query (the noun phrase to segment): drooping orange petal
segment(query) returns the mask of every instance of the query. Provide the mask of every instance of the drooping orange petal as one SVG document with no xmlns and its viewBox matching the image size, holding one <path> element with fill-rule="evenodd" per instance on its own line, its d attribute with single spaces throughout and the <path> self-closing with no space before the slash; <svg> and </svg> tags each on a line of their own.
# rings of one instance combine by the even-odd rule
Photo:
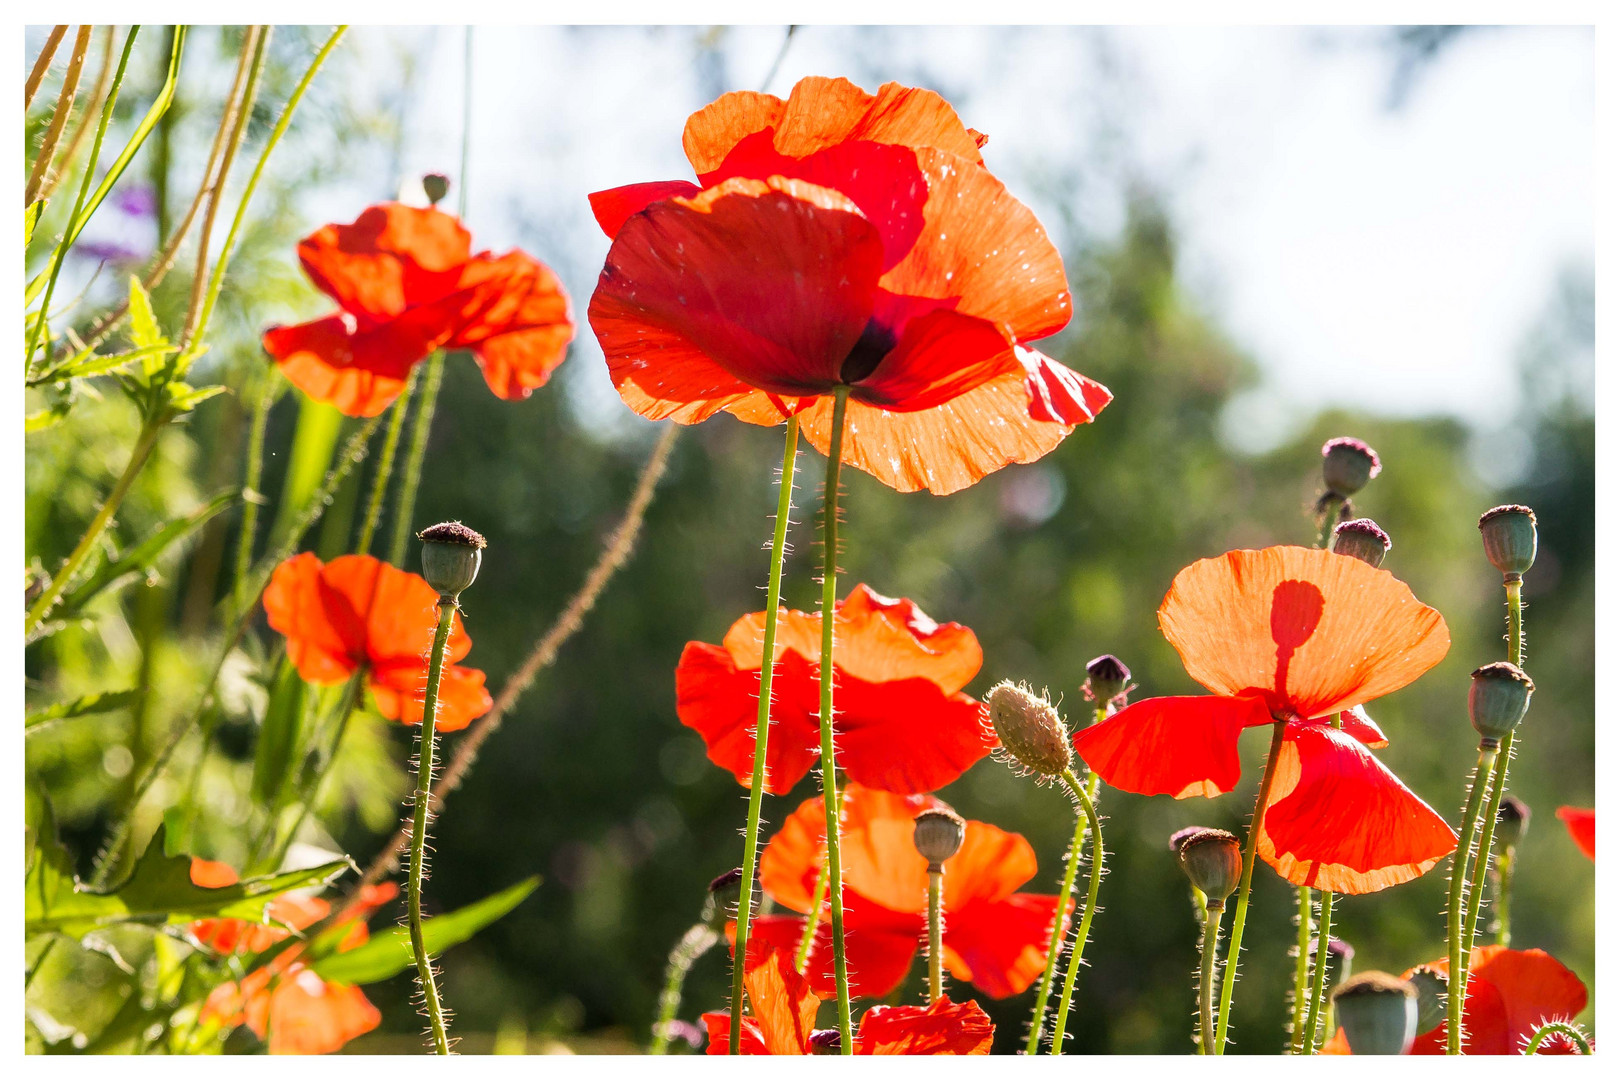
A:
<svg viewBox="0 0 1620 1080">
<path fill-rule="evenodd" d="M 369 684 L 379 715 L 409 725 L 421 725 L 425 710 L 425 693 L 428 671 L 426 664 L 391 664 L 373 669 Z M 486 674 L 480 670 L 447 663 L 442 669 L 435 728 L 440 733 L 462 730 L 491 709 L 493 701 L 485 685 Z"/>
<path fill-rule="evenodd" d="M 1389 740 L 1382 730 L 1371 718 L 1361 705 L 1339 712 L 1339 727 L 1344 731 L 1361 742 L 1370 749 L 1380 749 L 1388 746 Z"/>
<path fill-rule="evenodd" d="M 308 323 L 271 328 L 262 338 L 265 351 L 275 360 L 282 374 L 310 398 L 331 405 L 348 416 L 367 417 L 378 415 L 400 396 L 413 365 L 427 356 L 450 332 L 449 324 L 402 319 L 361 328 L 350 315 L 339 313 Z"/>
<path fill-rule="evenodd" d="M 1025 386 L 1029 399 L 1029 415 L 1033 420 L 1073 425 L 1091 422 L 1112 400 L 1112 393 L 1101 384 L 1063 365 L 1034 349 L 1020 346 L 1015 351 L 1025 370 Z"/>
<path fill-rule="evenodd" d="M 604 233 L 611 239 L 615 237 L 625 221 L 655 202 L 678 196 L 694 196 L 702 189 L 690 181 L 654 181 L 627 185 L 592 193 L 588 196 L 593 214 Z"/>
<path fill-rule="evenodd" d="M 1317 717 L 1370 701 L 1407 685 L 1442 659 L 1451 641 L 1440 613 L 1418 602 L 1404 582 L 1357 559 L 1318 549 L 1280 546 L 1259 550 L 1240 550 L 1194 563 L 1178 574 L 1159 609 L 1160 629 L 1180 654 L 1189 674 L 1218 695 L 1263 694 L 1274 711 L 1291 711 L 1303 717 Z"/>
<path fill-rule="evenodd" d="M 1420 877 L 1456 848 L 1456 836 L 1442 818 L 1412 792 L 1351 734 L 1323 725 L 1291 722 L 1286 729 L 1273 780 L 1272 799 L 1262 818 L 1257 850 L 1260 857 L 1291 883 L 1348 895 L 1374 892 Z"/>
<path fill-rule="evenodd" d="M 458 288 L 472 292 L 476 312 L 446 344 L 446 348 L 471 348 L 493 393 L 506 400 L 521 400 L 546 383 L 554 369 L 566 358 L 575 330 L 569 298 L 555 272 L 523 252 L 514 250 L 502 256 L 480 255 L 465 266 Z"/>
<path fill-rule="evenodd" d="M 322 582 L 323 565 L 316 555 L 306 552 L 287 559 L 275 569 L 262 597 L 269 625 L 287 639 L 288 657 L 305 681 L 319 685 L 331 685 L 345 680 L 367 659 L 364 615 L 350 604 L 336 601 Z"/>
<path fill-rule="evenodd" d="M 1520 1053 L 1538 1026 L 1549 1020 L 1571 1021 L 1586 1008 L 1588 997 L 1585 985 L 1573 972 L 1541 949 L 1515 950 L 1497 945 L 1475 947 L 1471 954 L 1463 1021 L 1465 1053 L 1473 1055 L 1507 1055 Z M 1416 1040 L 1410 1053 L 1417 1055 L 1445 1054 L 1448 1026 L 1444 1023 Z M 1443 973 L 1449 972 L 1449 962 L 1443 958 L 1428 965 Z"/>
<path fill-rule="evenodd" d="M 760 684 L 759 670 L 739 670 L 725 649 L 697 641 L 687 643 L 676 669 L 676 704 L 679 720 L 703 738 L 710 761 L 729 770 L 742 786 L 751 787 Z M 770 733 L 767 741 L 765 790 L 774 795 L 786 794 L 808 771 L 819 753 L 819 696 L 816 690 L 818 675 L 799 654 L 789 652 L 777 663 L 774 675 Z"/>
<path fill-rule="evenodd" d="M 335 1052 L 352 1040 L 376 1028 L 381 1020 L 380 1013 L 357 987 L 327 982 L 310 970 L 303 969 L 282 978 L 271 994 L 269 1040 L 270 1054 L 325 1054 Z"/>
<path fill-rule="evenodd" d="M 404 661 L 417 661 L 425 670 L 438 623 L 438 592 L 419 575 L 401 570 L 368 555 L 343 555 L 331 561 L 320 574 L 327 609 L 354 612 L 364 619 L 366 652 L 371 662 L 381 667 Z M 472 645 L 458 613 L 453 614 L 445 655 L 446 663 L 454 663 L 466 657 Z"/>
<path fill-rule="evenodd" d="M 946 996 L 928 1006 L 874 1006 L 863 1016 L 856 1038 L 856 1053 L 875 1055 L 988 1055 L 993 1040 L 994 1027 L 989 1018 L 975 1002 L 954 1003 Z"/>
<path fill-rule="evenodd" d="M 389 320 L 414 305 L 434 302 L 455 289 L 460 270 L 470 255 L 470 235 L 454 217 L 436 209 L 409 207 L 395 202 L 368 207 L 351 225 L 329 224 L 304 239 L 298 246 L 300 260 L 314 284 L 352 314 L 379 320 Z"/>
<path fill-rule="evenodd" d="M 809 981 L 794 969 L 791 951 L 772 949 L 760 957 L 752 948 L 745 972 L 745 986 L 753 1017 L 767 1051 L 774 1054 L 798 1054 L 806 1051 L 820 1001 L 810 989 Z"/>
<path fill-rule="evenodd" d="M 917 915 L 902 915 L 886 911 L 846 887 L 845 894 L 846 959 L 851 997 L 880 998 L 888 996 L 903 982 L 912 965 L 926 931 L 924 919 Z M 818 925 L 804 973 L 815 993 L 824 999 L 834 998 L 837 993 L 829 914 L 825 910 Z M 756 921 L 761 946 L 782 949 L 794 956 L 804 934 L 804 917 L 764 916 Z M 754 933 L 751 929 L 750 952 L 754 950 Z"/>
<path fill-rule="evenodd" d="M 1595 809 L 1588 809 L 1566 806 L 1558 809 L 1556 813 L 1560 820 L 1564 822 L 1573 841 L 1588 858 L 1595 861 Z"/>
<path fill-rule="evenodd" d="M 890 857 L 905 851 L 898 844 L 902 823 L 908 831 L 918 812 L 945 806 L 932 795 L 908 795 L 870 788 L 854 782 L 845 785 L 841 793 L 841 864 L 846 885 L 880 903 L 896 895 L 908 898 L 898 910 L 909 910 L 914 906 L 909 899 L 919 881 L 926 891 L 926 867 L 919 856 L 895 864 Z M 782 906 L 807 914 L 811 909 L 815 882 L 825 863 L 825 820 L 823 800 L 819 795 L 804 800 L 784 822 L 765 847 L 760 860 L 760 882 L 766 893 Z M 905 831 L 906 844 L 915 855 L 909 832 Z"/>
<path fill-rule="evenodd" d="M 954 977 L 969 982 L 992 998 L 1005 998 L 1024 992 L 1044 971 L 1051 926 L 1058 909 L 1057 896 L 1018 893 L 998 901 L 973 903 L 947 911 L 944 936 L 945 962 Z M 1065 910 L 1066 918 L 1074 903 L 1070 900 Z"/>
<path fill-rule="evenodd" d="M 1273 722 L 1265 704 L 1256 697 L 1177 696 L 1145 699 L 1132 704 L 1105 720 L 1081 730 L 1074 737 L 1074 747 L 1090 768 L 1112 787 L 1142 795 L 1171 795 L 1179 799 L 1197 796 L 1210 798 L 1233 789 L 1242 774 L 1237 741 L 1244 728 Z"/>
</svg>

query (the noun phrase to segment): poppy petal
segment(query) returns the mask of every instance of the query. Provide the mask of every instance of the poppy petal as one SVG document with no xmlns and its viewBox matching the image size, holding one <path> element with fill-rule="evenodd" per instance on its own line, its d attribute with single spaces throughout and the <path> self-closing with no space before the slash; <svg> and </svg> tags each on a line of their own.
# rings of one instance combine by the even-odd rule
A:
<svg viewBox="0 0 1620 1080">
<path fill-rule="evenodd" d="M 271 328 L 263 335 L 262 344 L 287 379 L 310 398 L 331 405 L 348 416 L 369 417 L 383 412 L 401 394 L 412 366 L 428 355 L 449 332 L 448 326 L 426 326 L 420 320 L 390 322 L 362 331 L 348 314 L 336 314 L 312 322 Z"/>
<path fill-rule="evenodd" d="M 917 854 L 911 837 L 916 814 L 928 809 L 946 805 L 933 796 L 897 794 L 851 782 L 842 788 L 840 836 L 841 866 L 846 887 L 885 907 L 901 912 L 922 910 L 927 887 L 926 862 Z M 825 862 L 825 813 L 820 795 L 804 800 L 767 844 L 760 860 L 760 885 L 778 904 L 807 914 L 811 909 L 815 884 Z"/>
<path fill-rule="evenodd" d="M 701 189 L 690 181 L 653 181 L 627 185 L 591 193 L 588 197 L 593 214 L 602 230 L 610 239 L 616 237 L 624 222 L 653 203 L 669 198 L 696 195 Z"/>
<path fill-rule="evenodd" d="M 873 683 L 845 674 L 836 679 L 834 723 L 838 763 L 854 781 L 870 787 L 905 793 L 932 792 L 954 781 L 995 747 L 995 741 L 982 724 L 980 703 L 965 694 L 946 694 L 927 679 L 902 679 Z"/>
<path fill-rule="evenodd" d="M 774 1054 L 802 1054 L 807 1049 L 819 1004 L 806 979 L 795 970 L 792 964 L 792 953 L 774 948 L 762 954 L 751 948 L 745 972 L 745 985 L 752 1016 L 767 1051 Z"/>
<path fill-rule="evenodd" d="M 918 412 L 891 412 L 853 400 L 848 401 L 842 463 L 857 468 L 897 491 L 908 492 L 926 489 L 937 495 L 949 495 L 1010 464 L 1028 464 L 1051 452 L 1073 429 L 1068 425 L 1032 421 L 1022 370 L 1005 373 L 943 404 Z M 811 445 L 825 455 L 830 442 L 833 401 L 824 395 L 801 414 L 801 432 Z"/>
<path fill-rule="evenodd" d="M 471 348 L 493 393 L 506 400 L 521 400 L 546 383 L 554 369 L 565 359 L 575 331 L 569 297 L 554 272 L 519 250 L 497 257 L 482 255 L 467 264 L 459 287 L 476 295 L 477 311 L 445 346 L 449 348 Z"/>
<path fill-rule="evenodd" d="M 485 686 L 485 672 L 448 663 L 442 670 L 435 729 L 439 734 L 462 730 L 491 709 L 493 701 Z M 374 668 L 369 684 L 380 716 L 409 725 L 421 725 L 424 714 L 427 668 L 418 664 Z"/>
<path fill-rule="evenodd" d="M 729 1011 L 702 1013 L 701 1019 L 707 1029 L 708 1039 L 706 1055 L 728 1055 L 731 1024 L 731 1015 Z M 740 1039 L 739 1052 L 745 1055 L 763 1055 L 772 1053 L 766 1047 L 757 1024 L 752 1017 L 744 1016 Z"/>
<path fill-rule="evenodd" d="M 335 1052 L 352 1040 L 376 1028 L 380 1024 L 381 1014 L 358 987 L 327 982 L 306 968 L 282 977 L 271 995 L 269 1038 L 269 1053 L 274 1054 L 325 1054 Z"/>
<path fill-rule="evenodd" d="M 1585 985 L 1572 971 L 1541 949 L 1515 950 L 1497 945 L 1475 947 L 1471 955 L 1464 1013 L 1465 1052 L 1474 1055 L 1507 1055 L 1520 1053 L 1538 1026 L 1549 1020 L 1571 1021 L 1587 1007 L 1588 995 Z M 1445 1054 L 1448 1028 L 1444 1024 L 1417 1039 L 1410 1053 L 1416 1055 Z M 1449 972 L 1449 962 L 1443 958 L 1428 965 L 1443 973 Z"/>
<path fill-rule="evenodd" d="M 1302 717 L 1318 717 L 1368 702 L 1407 685 L 1443 658 L 1451 641 L 1440 613 L 1418 602 L 1404 582 L 1360 560 L 1324 550 L 1281 545 L 1262 550 L 1240 550 L 1197 562 L 1179 572 L 1159 610 L 1160 629 L 1180 654 L 1189 674 L 1216 694 L 1264 693 L 1276 711 L 1290 710 Z"/>
<path fill-rule="evenodd" d="M 1112 399 L 1112 393 L 1105 387 L 1035 350 L 1019 346 L 1016 353 L 1024 368 L 1029 399 L 1029 414 L 1034 420 L 1074 425 L 1091 422 Z"/>
<path fill-rule="evenodd" d="M 1456 837 L 1446 822 L 1350 734 L 1320 724 L 1289 723 L 1275 769 L 1271 802 L 1261 817 L 1257 853 L 1290 883 L 1349 895 L 1373 892 L 1420 877 L 1456 848 Z"/>
<path fill-rule="evenodd" d="M 372 663 L 383 668 L 406 660 L 426 669 L 438 621 L 438 592 L 418 575 L 394 567 L 368 555 L 344 555 L 327 564 L 320 574 L 324 601 L 328 610 L 361 613 L 365 621 L 365 651 Z M 453 615 L 445 653 L 446 663 L 454 663 L 466 657 L 472 647 L 458 611 Z"/>
<path fill-rule="evenodd" d="M 1595 861 L 1595 809 L 1585 809 L 1567 806 L 1558 808 L 1556 813 L 1560 820 L 1564 822 L 1573 841 L 1588 858 Z"/>
<path fill-rule="evenodd" d="M 376 320 L 389 320 L 414 305 L 430 303 L 455 290 L 462 265 L 469 259 L 471 236 L 452 215 L 433 209 L 386 203 L 367 208 L 351 225 L 330 224 L 305 238 L 298 246 L 300 261 L 314 284 L 350 313 Z"/>
<path fill-rule="evenodd" d="M 940 308 L 908 321 L 898 342 L 883 357 L 871 374 L 857 381 L 851 396 L 864 403 L 898 412 L 916 412 L 942 405 L 985 383 L 1018 367 L 1008 336 L 996 323 Z"/>
<path fill-rule="evenodd" d="M 760 683 L 759 669 L 740 670 L 724 648 L 692 641 L 684 649 L 676 670 L 677 713 L 681 723 L 697 732 L 704 740 L 709 760 L 726 769 L 745 787 L 751 785 Z M 765 790 L 778 796 L 790 790 L 809 770 L 819 752 L 819 674 L 797 653 L 789 652 L 777 663 L 773 681 L 772 729 L 767 742 Z"/>
<path fill-rule="evenodd" d="M 1177 696 L 1145 699 L 1132 704 L 1106 720 L 1083 729 L 1074 736 L 1074 747 L 1090 768 L 1112 787 L 1142 795 L 1171 795 L 1179 799 L 1197 796 L 1211 798 L 1235 788 L 1241 773 L 1237 739 L 1244 728 L 1273 722 L 1263 702 L 1253 697 Z"/>
<path fill-rule="evenodd" d="M 922 916 L 901 916 L 875 906 L 847 887 L 844 894 L 846 963 L 851 997 L 885 998 L 906 979 L 926 930 Z M 823 914 L 804 970 L 817 996 L 833 999 L 837 992 L 829 915 Z M 805 920 L 795 916 L 786 923 L 762 926 L 762 934 L 796 950 L 803 932 Z"/>
<path fill-rule="evenodd" d="M 317 685 L 331 685 L 347 680 L 366 658 L 364 615 L 348 603 L 329 603 L 329 594 L 322 586 L 323 565 L 317 556 L 306 551 L 283 562 L 275 569 L 262 597 L 269 626 L 287 639 L 288 658 L 305 681 Z"/>
<path fill-rule="evenodd" d="M 1388 746 L 1389 740 L 1383 731 L 1371 718 L 1362 706 L 1358 705 L 1338 713 L 1340 729 L 1361 742 L 1370 749 L 1380 749 Z"/>
<path fill-rule="evenodd" d="M 944 937 L 945 961 L 954 977 L 969 982 L 991 997 L 1000 999 L 1022 993 L 1039 977 L 1044 969 L 1052 924 L 1058 910 L 1058 897 L 1019 893 L 996 902 L 971 904 L 954 910 L 947 908 Z"/>
<path fill-rule="evenodd" d="M 863 1016 L 856 1038 L 856 1053 L 874 1055 L 988 1055 L 993 1041 L 994 1027 L 989 1018 L 975 1002 L 955 1003 L 944 997 L 928 1006 L 874 1006 Z"/>
</svg>

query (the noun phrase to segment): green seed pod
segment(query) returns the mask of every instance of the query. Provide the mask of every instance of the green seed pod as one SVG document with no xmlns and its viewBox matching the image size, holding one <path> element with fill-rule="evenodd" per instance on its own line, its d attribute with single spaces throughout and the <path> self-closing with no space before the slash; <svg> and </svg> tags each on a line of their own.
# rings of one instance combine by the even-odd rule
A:
<svg viewBox="0 0 1620 1080">
<path fill-rule="evenodd" d="M 918 851 L 929 863 L 931 870 L 938 870 L 946 860 L 955 855 L 962 845 L 965 835 L 965 820 L 947 807 L 923 810 L 914 818 L 914 843 Z"/>
<path fill-rule="evenodd" d="M 1534 685 L 1529 676 L 1516 666 L 1503 660 L 1477 668 L 1472 674 L 1469 696 L 1469 710 L 1471 722 L 1485 744 L 1494 746 L 1504 737 L 1513 731 L 1526 713 Z"/>
<path fill-rule="evenodd" d="M 1511 795 L 1506 795 L 1500 802 L 1497 812 L 1496 836 L 1503 848 L 1517 847 L 1522 841 L 1530 823 L 1531 808 L 1521 800 Z"/>
<path fill-rule="evenodd" d="M 1236 836 L 1227 831 L 1209 828 L 1182 829 L 1173 839 L 1180 864 L 1192 884 L 1206 895 L 1210 907 L 1224 906 L 1224 901 L 1238 886 L 1242 871 L 1242 844 Z"/>
<path fill-rule="evenodd" d="M 1370 519 L 1362 518 L 1338 524 L 1333 532 L 1332 551 L 1357 558 L 1376 568 L 1380 566 L 1392 545 L 1389 535 Z"/>
<path fill-rule="evenodd" d="M 1375 451 L 1363 441 L 1348 436 L 1329 440 L 1322 448 L 1324 483 L 1331 494 L 1345 499 L 1358 492 L 1381 471 L 1381 464 Z"/>
<path fill-rule="evenodd" d="M 1408 1052 L 1415 1038 L 1418 1021 L 1417 991 L 1408 982 L 1382 972 L 1367 972 L 1351 977 L 1334 990 L 1332 997 L 1339 1020 L 1353 1053 L 1358 1056 L 1377 1055 L 1400 1055 Z"/>
<path fill-rule="evenodd" d="M 1529 507 L 1511 504 L 1495 507 L 1482 515 L 1478 523 L 1486 556 L 1494 567 L 1510 578 L 1521 576 L 1534 564 L 1537 551 L 1537 526 L 1535 514 Z"/>
<path fill-rule="evenodd" d="M 1427 965 L 1422 965 L 1413 970 L 1406 980 L 1415 990 L 1418 1007 L 1417 1035 L 1423 1035 L 1434 1030 L 1446 1021 L 1446 1001 L 1449 985 L 1448 976 Z"/>
<path fill-rule="evenodd" d="M 446 175 L 439 173 L 428 173 L 422 177 L 422 186 L 425 193 L 432 204 L 436 205 L 446 197 L 450 186 L 450 180 Z"/>
<path fill-rule="evenodd" d="M 443 596 L 454 598 L 473 583 L 477 576 L 486 542 L 483 536 L 459 522 L 449 522 L 432 526 L 417 535 L 423 542 L 422 558 L 423 578 Z"/>
<path fill-rule="evenodd" d="M 1125 694 L 1130 685 L 1131 673 L 1128 667 L 1113 654 L 1104 654 L 1090 661 L 1087 665 L 1088 678 L 1085 687 L 1088 698 L 1100 704 L 1111 702 Z"/>
<path fill-rule="evenodd" d="M 1045 696 L 1033 693 L 1026 684 L 1004 680 L 991 689 L 985 700 L 985 710 L 995 734 L 1008 754 L 1025 768 L 1044 777 L 1055 777 L 1071 766 L 1072 757 L 1067 729 L 1057 711 Z"/>
</svg>

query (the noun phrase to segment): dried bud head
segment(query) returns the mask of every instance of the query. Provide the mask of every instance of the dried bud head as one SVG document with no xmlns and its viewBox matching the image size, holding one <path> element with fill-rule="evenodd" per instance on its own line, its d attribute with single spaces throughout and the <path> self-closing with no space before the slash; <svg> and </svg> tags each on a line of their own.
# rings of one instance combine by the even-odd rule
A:
<svg viewBox="0 0 1620 1080">
<path fill-rule="evenodd" d="M 1469 696 L 1469 710 L 1471 722 L 1485 743 L 1494 745 L 1514 730 L 1526 713 L 1534 685 L 1529 676 L 1516 666 L 1507 662 L 1494 662 L 1472 672 Z"/>
<path fill-rule="evenodd" d="M 1416 1035 L 1418 1008 L 1416 991 L 1408 982 L 1391 975 L 1377 971 L 1363 973 L 1346 980 L 1333 992 L 1332 999 L 1352 1052 L 1356 1055 L 1402 1055 L 1409 1050 Z"/>
<path fill-rule="evenodd" d="M 1037 695 L 1025 684 L 1004 680 L 991 689 L 985 700 L 985 711 L 996 736 L 1008 755 L 1027 770 L 1045 777 L 1055 777 L 1071 766 L 1072 760 L 1068 732 L 1056 709 L 1044 695 Z"/>
<path fill-rule="evenodd" d="M 1374 567 L 1379 567 L 1392 546 L 1391 538 L 1372 519 L 1360 518 L 1338 524 L 1333 533 L 1332 551 L 1357 558 Z"/>
<path fill-rule="evenodd" d="M 1182 868 L 1193 885 L 1205 894 L 1211 906 L 1220 905 L 1237 888 L 1242 872 L 1242 843 L 1234 834 L 1223 830 L 1208 828 L 1200 828 L 1176 834 L 1181 838 L 1176 850 Z"/>
<path fill-rule="evenodd" d="M 1527 506 L 1511 504 L 1496 507 L 1483 514 L 1478 522 L 1486 557 L 1497 570 L 1508 576 L 1522 576 L 1534 563 L 1537 552 L 1537 524 L 1534 512 Z"/>
<path fill-rule="evenodd" d="M 1085 688 L 1088 698 L 1100 704 L 1110 702 L 1124 694 L 1130 685 L 1131 673 L 1128 667 L 1113 654 L 1105 654 L 1094 659 L 1087 664 L 1088 679 Z"/>
<path fill-rule="evenodd" d="M 1531 808 L 1516 796 L 1508 795 L 1500 801 L 1497 812 L 1496 835 L 1504 848 L 1518 846 L 1526 834 L 1531 817 Z"/>
<path fill-rule="evenodd" d="M 446 522 L 424 529 L 417 537 L 423 541 L 422 562 L 424 579 L 443 596 L 456 597 L 474 582 L 479 571 L 486 542 L 482 535 L 459 522 Z"/>
<path fill-rule="evenodd" d="M 1375 451 L 1363 441 L 1348 436 L 1330 439 L 1322 448 L 1324 483 L 1331 494 L 1346 498 L 1358 492 L 1381 471 L 1381 464 Z"/>
<path fill-rule="evenodd" d="M 937 869 L 948 859 L 955 855 L 962 845 L 965 835 L 965 820 L 949 808 L 933 808 L 922 811 L 914 818 L 914 843 L 918 851 L 929 863 L 931 869 Z"/>
</svg>

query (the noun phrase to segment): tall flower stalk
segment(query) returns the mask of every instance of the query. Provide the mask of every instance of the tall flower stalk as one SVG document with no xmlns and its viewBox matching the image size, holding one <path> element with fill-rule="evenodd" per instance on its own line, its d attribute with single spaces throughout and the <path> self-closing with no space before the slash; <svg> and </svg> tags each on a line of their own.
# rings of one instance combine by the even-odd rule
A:
<svg viewBox="0 0 1620 1080">
<path fill-rule="evenodd" d="M 1081 812 L 1076 816 L 1083 819 L 1089 827 L 1091 848 L 1090 873 L 1084 906 L 1070 953 L 1055 1020 L 1050 1050 L 1053 1055 L 1061 1055 L 1071 1001 L 1093 919 L 1097 910 L 1097 898 L 1104 870 L 1105 854 L 1099 820 L 1091 792 L 1092 784 L 1081 785 L 1071 769 L 1066 769 L 1060 777 L 1075 798 Z M 1083 831 L 1079 839 L 1084 840 Z"/>
<path fill-rule="evenodd" d="M 1226 899 L 1237 885 L 1242 868 L 1239 840 L 1224 830 L 1190 827 L 1171 836 L 1170 844 L 1197 897 L 1203 900 L 1201 953 L 1198 986 L 1199 1023 L 1199 1055 L 1215 1054 L 1216 1040 L 1214 1018 L 1214 971 L 1219 949 L 1220 923 Z"/>
</svg>

